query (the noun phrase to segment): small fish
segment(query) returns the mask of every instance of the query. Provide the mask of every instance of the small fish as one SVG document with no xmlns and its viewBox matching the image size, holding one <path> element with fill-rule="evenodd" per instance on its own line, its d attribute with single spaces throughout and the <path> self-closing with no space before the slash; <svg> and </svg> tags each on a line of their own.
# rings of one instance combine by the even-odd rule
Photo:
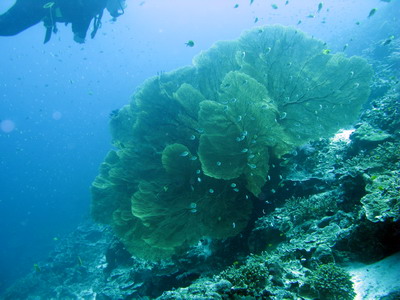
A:
<svg viewBox="0 0 400 300">
<path fill-rule="evenodd" d="M 370 10 L 372 11 L 369 12 L 368 18 L 372 17 L 376 12 L 377 10 L 378 9 L 374 8 Z"/>
<path fill-rule="evenodd" d="M 235 4 L 234 8 L 238 8 L 239 6 L 239 4 Z"/>
<path fill-rule="evenodd" d="M 271 7 L 274 9 L 278 9 L 278 6 L 276 4 L 272 4 Z"/>
<path fill-rule="evenodd" d="M 323 51 L 322 49 L 322 54 L 328 55 L 331 51 L 330 49 L 324 49 Z"/>
<path fill-rule="evenodd" d="M 345 44 L 343 47 L 342 51 L 345 51 L 347 49 L 348 45 L 349 44 Z"/>
<path fill-rule="evenodd" d="M 306 17 L 309 18 L 315 18 L 315 15 L 314 14 L 310 14 Z"/>
<path fill-rule="evenodd" d="M 49 2 L 43 5 L 44 10 L 45 9 L 49 9 L 53 8 L 53 7 L 55 3 L 56 2 Z"/>
<path fill-rule="evenodd" d="M 83 264 L 83 262 L 80 256 L 77 257 L 79 266 L 82 266 Z"/>
<path fill-rule="evenodd" d="M 250 0 L 250 5 L 252 5 L 254 1 L 255 0 Z"/>
<path fill-rule="evenodd" d="M 41 269 L 39 265 L 35 263 L 33 266 L 36 272 L 41 272 Z"/>
<path fill-rule="evenodd" d="M 195 44 L 193 40 L 189 40 L 184 44 L 188 47 L 193 47 Z"/>
<path fill-rule="evenodd" d="M 394 39 L 395 38 L 394 35 L 392 35 L 381 44 L 385 46 L 391 43 Z"/>
<path fill-rule="evenodd" d="M 322 10 L 323 6 L 323 2 L 320 2 L 318 5 L 318 12 L 317 10 L 318 13 Z"/>
<path fill-rule="evenodd" d="M 119 112 L 119 109 L 114 109 L 116 110 L 111 111 L 109 115 L 110 118 L 113 118 L 117 116 Z"/>
<path fill-rule="evenodd" d="M 254 23 L 257 23 L 259 19 L 258 18 L 257 16 L 254 20 Z"/>
<path fill-rule="evenodd" d="M 297 23 L 297 25 L 300 25 L 302 22 L 300 19 Z"/>
<path fill-rule="evenodd" d="M 289 1 L 287 0 L 285 3 L 285 5 L 288 5 L 289 3 Z"/>
<path fill-rule="evenodd" d="M 185 157 L 189 155 L 189 152 L 187 151 L 185 151 L 180 154 L 181 157 Z"/>
</svg>

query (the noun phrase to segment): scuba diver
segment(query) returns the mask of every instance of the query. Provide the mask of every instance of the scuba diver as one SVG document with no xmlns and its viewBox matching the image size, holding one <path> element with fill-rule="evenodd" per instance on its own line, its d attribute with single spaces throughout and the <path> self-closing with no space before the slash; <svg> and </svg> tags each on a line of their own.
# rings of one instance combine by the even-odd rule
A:
<svg viewBox="0 0 400 300">
<path fill-rule="evenodd" d="M 125 0 L 16 0 L 16 3 L 6 12 L 0 16 L 0 36 L 13 36 L 38 23 L 43 21 L 46 31 L 44 42 L 45 44 L 50 40 L 52 33 L 57 33 L 57 28 L 56 23 L 72 24 L 72 29 L 74 36 L 74 41 L 78 43 L 84 43 L 89 27 L 93 19 L 93 29 L 91 33 L 93 39 L 101 25 L 101 20 L 105 7 L 107 9 L 114 20 L 124 13 L 125 4 Z"/>
</svg>

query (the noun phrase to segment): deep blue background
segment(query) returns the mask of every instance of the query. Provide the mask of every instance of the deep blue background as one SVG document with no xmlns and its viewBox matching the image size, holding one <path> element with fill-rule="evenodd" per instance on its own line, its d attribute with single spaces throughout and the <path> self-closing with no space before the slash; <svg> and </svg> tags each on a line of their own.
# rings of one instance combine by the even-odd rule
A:
<svg viewBox="0 0 400 300">
<path fill-rule="evenodd" d="M 189 64 L 195 54 L 210 47 L 215 41 L 235 38 L 244 30 L 256 25 L 273 24 L 277 23 L 294 26 L 301 20 L 299 28 L 316 37 L 328 41 L 327 48 L 339 50 L 349 42 L 348 53 L 357 53 L 360 44 L 368 44 L 368 33 L 362 31 L 373 23 L 383 19 L 385 9 L 389 4 L 376 0 L 346 0 L 326 1 L 320 14 L 316 13 L 319 1 L 290 1 L 287 6 L 283 0 L 275 0 L 279 8 L 273 9 L 270 1 L 257 0 L 250 6 L 250 0 L 149 0 L 145 1 L 127 0 L 127 12 L 112 24 L 107 13 L 103 18 L 103 24 L 94 40 L 88 40 L 86 44 L 80 45 L 73 42 L 70 26 L 59 25 L 59 31 L 48 44 L 43 45 L 44 27 L 40 24 L 14 37 L 0 37 L 0 120 L 11 120 L 16 128 L 10 133 L 0 132 L 0 290 L 33 268 L 33 264 L 46 257 L 57 241 L 73 229 L 85 218 L 89 218 L 90 196 L 89 188 L 105 155 L 111 146 L 108 126 L 109 112 L 126 104 L 136 88 L 148 77 Z M 4 12 L 13 1 L 1 1 L 0 11 Z M 367 19 L 368 12 L 375 7 L 379 8 L 377 13 L 372 19 Z M 189 39 L 196 43 L 192 48 L 184 46 Z M 316 18 L 306 18 L 313 13 Z M 256 16 L 260 21 L 254 24 Z M 355 25 L 358 20 L 362 25 Z"/>
</svg>

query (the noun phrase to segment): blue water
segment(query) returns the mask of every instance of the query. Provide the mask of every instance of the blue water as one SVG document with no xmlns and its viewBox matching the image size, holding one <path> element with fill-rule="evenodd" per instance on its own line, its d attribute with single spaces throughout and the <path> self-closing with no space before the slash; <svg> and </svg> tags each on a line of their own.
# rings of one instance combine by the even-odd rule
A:
<svg viewBox="0 0 400 300">
<path fill-rule="evenodd" d="M 194 55 L 210 47 L 215 41 L 237 38 L 242 31 L 257 25 L 274 24 L 292 25 L 318 38 L 328 42 L 327 49 L 340 50 L 348 43 L 347 54 L 356 54 L 373 39 L 383 39 L 392 33 L 383 31 L 371 33 L 376 24 L 381 24 L 392 10 L 388 8 L 399 3 L 387 3 L 376 0 L 345 0 L 325 1 L 322 11 L 317 14 L 318 1 L 290 1 L 287 6 L 283 0 L 270 1 L 255 0 L 251 6 L 249 0 L 151 0 L 141 1 L 127 0 L 127 7 L 124 14 L 114 23 L 106 12 L 103 18 L 103 24 L 94 40 L 89 39 L 82 45 L 73 42 L 70 26 L 58 25 L 59 31 L 48 44 L 43 44 L 45 29 L 41 23 L 13 37 L 0 37 L 0 121 L 3 125 L 0 135 L 0 290 L 33 268 L 34 264 L 47 256 L 57 241 L 71 231 L 83 220 L 89 217 L 90 197 L 89 186 L 98 172 L 98 168 L 110 146 L 108 123 L 110 112 L 128 103 L 137 86 L 150 76 L 190 64 Z M 6 11 L 14 1 L 1 1 L 0 13 Z M 368 13 L 373 7 L 378 9 L 376 15 L 368 19 Z M 189 39 L 194 41 L 194 47 L 184 46 Z M 272 9 L 271 3 L 277 3 L 278 9 Z M 312 14 L 316 17 L 308 18 Z"/>
</svg>

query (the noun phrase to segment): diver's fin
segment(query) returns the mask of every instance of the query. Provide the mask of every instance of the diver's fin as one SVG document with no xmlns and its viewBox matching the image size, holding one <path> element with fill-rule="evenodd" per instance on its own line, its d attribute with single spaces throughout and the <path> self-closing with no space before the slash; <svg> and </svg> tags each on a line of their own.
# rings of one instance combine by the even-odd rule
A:
<svg viewBox="0 0 400 300">
<path fill-rule="evenodd" d="M 51 39 L 52 31 L 53 30 L 52 27 L 46 27 L 46 32 L 44 42 L 44 44 L 48 42 Z"/>
<path fill-rule="evenodd" d="M 102 22 L 101 24 L 101 20 L 103 13 L 103 11 L 97 15 L 94 19 L 94 27 L 92 32 L 91 33 L 91 38 L 93 39 L 95 36 L 98 30 L 101 26 Z"/>
</svg>

